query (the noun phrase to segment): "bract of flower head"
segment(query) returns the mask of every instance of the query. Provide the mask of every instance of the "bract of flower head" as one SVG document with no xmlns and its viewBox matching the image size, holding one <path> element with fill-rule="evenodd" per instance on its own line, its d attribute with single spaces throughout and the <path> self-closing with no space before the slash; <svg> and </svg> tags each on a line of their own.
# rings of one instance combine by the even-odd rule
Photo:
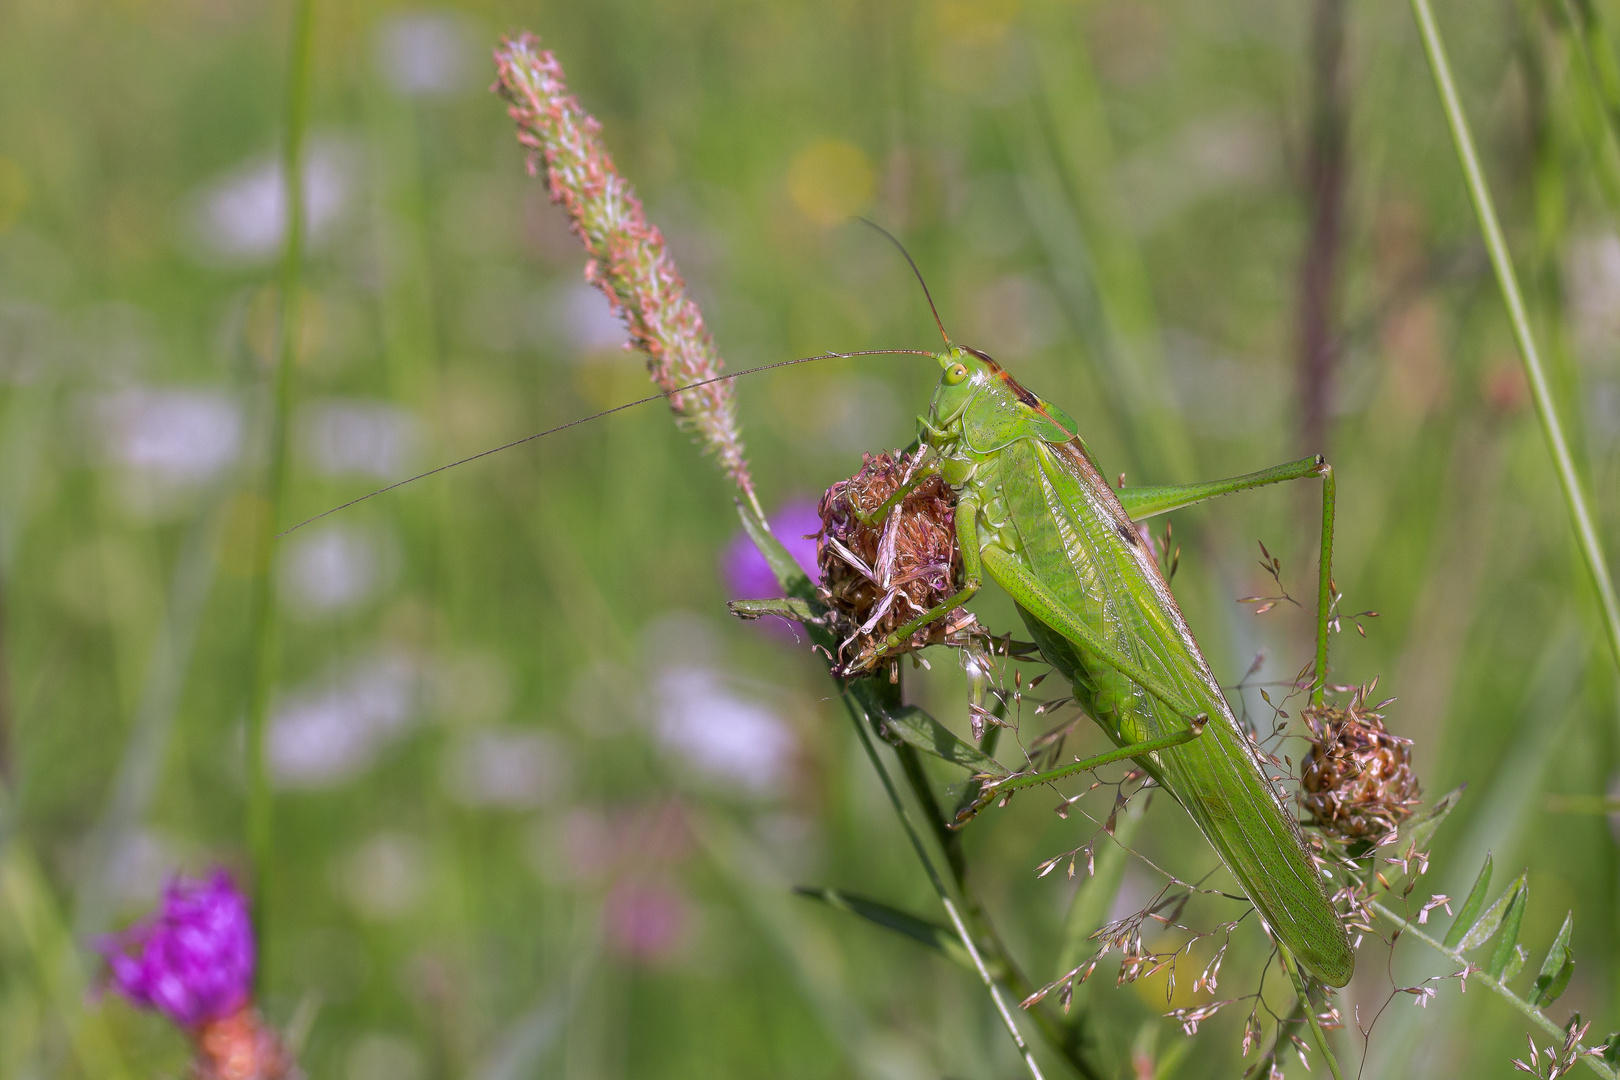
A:
<svg viewBox="0 0 1620 1080">
<path fill-rule="evenodd" d="M 160 908 L 153 916 L 99 942 L 97 947 L 107 960 L 112 988 L 135 1005 L 160 1011 L 177 1024 L 188 1029 L 232 1015 L 249 1002 L 255 961 L 253 934 L 247 901 L 224 870 L 216 870 L 208 879 L 175 878 L 166 888 Z"/>
</svg>

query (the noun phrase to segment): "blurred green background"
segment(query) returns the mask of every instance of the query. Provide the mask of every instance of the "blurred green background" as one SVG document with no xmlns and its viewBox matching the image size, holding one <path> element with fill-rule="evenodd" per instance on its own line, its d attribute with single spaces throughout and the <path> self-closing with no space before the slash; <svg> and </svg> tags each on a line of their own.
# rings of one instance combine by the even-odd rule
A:
<svg viewBox="0 0 1620 1080">
<path fill-rule="evenodd" d="M 480 3 L 434 8 L 317 1 L 307 191 L 311 242 L 294 408 L 289 523 L 415 471 L 646 393 L 644 367 L 582 274 L 582 252 L 525 168 L 488 62 L 499 33 L 531 29 L 554 51 L 674 251 L 732 369 L 830 349 L 934 346 L 928 311 L 901 260 L 848 215 L 866 213 L 910 244 L 954 337 L 985 349 L 1078 418 L 1106 470 L 1142 483 L 1214 478 L 1325 450 L 1339 475 L 1338 582 L 1347 612 L 1381 612 L 1335 639 L 1334 678 L 1378 684 L 1431 796 L 1468 782 L 1424 885 L 1458 896 L 1489 849 L 1500 872 L 1531 868 L 1524 940 L 1536 958 L 1573 908 L 1577 973 L 1565 1000 L 1604 1032 L 1620 1025 L 1616 833 L 1553 796 L 1603 796 L 1616 773 L 1616 679 L 1408 8 L 1401 3 L 1151 0 Z M 725 553 L 737 530 L 727 485 L 655 404 L 452 471 L 314 524 L 279 544 L 282 659 L 270 728 L 278 849 L 264 901 L 269 1016 L 313 1015 L 303 1065 L 318 1078 L 1012 1077 L 1020 1067 L 972 975 L 906 941 L 789 893 L 796 883 L 844 886 L 938 919 L 932 895 L 809 649 L 726 616 Z M 247 603 L 282 221 L 279 150 L 289 11 L 227 0 L 7 0 L 0 13 L 0 1079 L 182 1075 L 187 1046 L 162 1020 L 89 993 L 98 966 L 86 943 L 149 909 L 168 874 L 245 865 L 242 725 L 248 682 Z M 1620 536 L 1620 262 L 1613 135 L 1581 65 L 1565 6 L 1523 0 L 1439 10 L 1604 535 Z M 1259 618 L 1236 598 L 1271 592 L 1255 542 L 1279 555 L 1292 594 L 1313 591 L 1316 491 L 1270 490 L 1176 514 L 1178 597 L 1222 682 L 1288 680 L 1308 658 L 1307 626 L 1286 604 Z M 816 495 L 871 452 L 908 443 L 937 372 L 908 357 L 794 367 L 738 382 L 743 429 L 767 508 Z M 1509 1076 L 1525 1029 L 1502 1001 L 1445 983 L 1424 1012 L 1392 990 L 1448 968 L 1418 945 L 1371 942 L 1341 1003 L 1340 1057 L 1370 1076 Z M 1038 862 L 1084 843 L 1095 826 L 1033 794 L 985 815 L 966 835 L 975 878 L 1013 952 L 1038 981 L 1058 975 L 1053 940 L 1084 875 L 1035 877 Z M 1168 1019 L 1164 978 L 1116 989 L 1106 964 L 1082 997 L 1088 1052 L 1109 1076 L 1237 1076 L 1243 1007 L 1231 1007 L 1190 1040 Z M 1216 863 L 1177 807 L 1156 799 L 1135 846 L 1189 881 Z M 943 653 L 906 693 L 965 731 L 965 679 Z M 1220 993 L 1252 993 L 1264 947 L 1251 919 L 1236 934 Z M 1318 259 L 1335 296 L 1314 352 L 1303 345 L 1302 274 Z M 1342 185 L 1338 236 L 1314 226 L 1313 162 Z M 1132 859 L 1115 910 L 1137 907 L 1163 880 Z M 988 595 L 974 605 L 995 629 L 1013 629 L 1011 605 Z M 1198 962 L 1181 969 L 1172 1004 L 1194 1003 Z M 1213 903 L 1186 916 L 1210 926 L 1237 910 Z"/>
</svg>

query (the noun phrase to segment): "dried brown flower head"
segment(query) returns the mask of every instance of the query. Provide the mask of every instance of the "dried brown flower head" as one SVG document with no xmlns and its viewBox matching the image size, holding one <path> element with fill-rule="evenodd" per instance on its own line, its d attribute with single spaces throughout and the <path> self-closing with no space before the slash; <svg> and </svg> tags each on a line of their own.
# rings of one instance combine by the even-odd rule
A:
<svg viewBox="0 0 1620 1080">
<path fill-rule="evenodd" d="M 277 1035 L 253 1007 L 247 1006 L 226 1017 L 201 1023 L 193 1032 L 196 1048 L 192 1069 L 193 1080 L 291 1080 L 302 1075 L 294 1065 Z"/>
<path fill-rule="evenodd" d="M 1383 716 L 1365 701 L 1372 686 L 1357 688 L 1347 704 L 1326 704 L 1307 707 L 1301 712 L 1309 729 L 1310 752 L 1302 764 L 1300 802 L 1325 834 L 1348 840 L 1377 838 L 1397 829 L 1421 799 L 1421 787 L 1410 765 L 1411 740 L 1388 733 Z"/>
<path fill-rule="evenodd" d="M 843 676 L 865 673 L 881 662 L 875 655 L 885 637 L 955 593 L 961 564 L 954 523 L 955 495 L 937 475 L 926 479 L 881 521 L 867 525 L 856 514 L 871 515 L 913 475 L 922 455 L 897 452 L 866 455 L 859 473 L 828 488 L 818 507 L 824 525 L 817 541 L 821 599 L 833 611 L 842 643 L 834 673 Z M 921 629 L 890 655 L 895 657 L 937 643 L 960 643 L 979 628 L 972 615 L 959 607 L 947 617 Z"/>
</svg>

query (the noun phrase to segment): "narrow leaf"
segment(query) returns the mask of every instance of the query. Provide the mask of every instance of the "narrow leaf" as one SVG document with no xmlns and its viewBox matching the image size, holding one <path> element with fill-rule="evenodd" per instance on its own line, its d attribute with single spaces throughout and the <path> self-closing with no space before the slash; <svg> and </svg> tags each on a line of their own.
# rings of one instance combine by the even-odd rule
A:
<svg viewBox="0 0 1620 1080">
<path fill-rule="evenodd" d="M 1463 935 L 1457 946 L 1458 951 L 1467 952 L 1485 943 L 1500 929 L 1520 890 L 1525 886 L 1527 872 L 1521 872 L 1469 930 Z"/>
<path fill-rule="evenodd" d="M 1528 897 L 1528 888 L 1527 883 L 1519 888 L 1510 902 L 1502 924 L 1502 935 L 1486 971 L 1493 977 L 1501 979 L 1507 966 L 1512 959 L 1518 943 L 1517 939 Z"/>
<path fill-rule="evenodd" d="M 1570 945 L 1573 915 L 1572 910 L 1567 915 L 1549 950 L 1527 997 L 1533 1006 L 1541 1009 L 1554 1001 L 1564 988 L 1573 969 L 1573 960 Z"/>
<path fill-rule="evenodd" d="M 794 558 L 766 524 L 745 501 L 738 500 L 736 504 L 739 515 L 745 530 L 762 554 L 784 590 L 787 594 L 807 599 L 814 595 L 813 584 Z"/>
<path fill-rule="evenodd" d="M 922 710 L 915 707 L 906 707 L 895 711 L 885 718 L 884 727 L 886 733 L 917 749 L 967 769 L 975 773 L 999 777 L 1008 775 L 1008 770 L 998 762 L 958 736 L 941 723 Z"/>
<path fill-rule="evenodd" d="M 804 886 L 796 886 L 793 890 L 796 894 L 823 902 L 831 906 L 858 916 L 876 925 L 896 932 L 938 952 L 973 971 L 972 962 L 956 933 L 949 927 L 920 918 L 880 902 L 836 889 Z"/>
<path fill-rule="evenodd" d="M 1427 811 L 1415 819 L 1410 826 L 1406 840 L 1400 847 L 1404 851 L 1409 845 L 1420 851 L 1426 850 L 1433 835 L 1459 801 L 1467 785 L 1463 784 L 1449 792 L 1438 801 Z"/>
<path fill-rule="evenodd" d="M 1460 909 L 1452 926 L 1444 938 L 1444 945 L 1455 949 L 1465 933 L 1477 918 L 1486 900 L 1493 867 L 1492 855 L 1488 853 L 1473 886 Z"/>
<path fill-rule="evenodd" d="M 1516 944 L 1502 972 L 1497 977 L 1500 982 L 1505 984 L 1511 981 L 1524 967 L 1528 959 L 1528 952 L 1522 944 Z"/>
<path fill-rule="evenodd" d="M 801 622 L 809 622 L 819 618 L 822 612 L 816 610 L 808 601 L 795 597 L 786 597 L 771 599 L 754 599 L 730 601 L 727 605 L 732 614 L 746 621 L 767 616 L 775 616 Z"/>
</svg>

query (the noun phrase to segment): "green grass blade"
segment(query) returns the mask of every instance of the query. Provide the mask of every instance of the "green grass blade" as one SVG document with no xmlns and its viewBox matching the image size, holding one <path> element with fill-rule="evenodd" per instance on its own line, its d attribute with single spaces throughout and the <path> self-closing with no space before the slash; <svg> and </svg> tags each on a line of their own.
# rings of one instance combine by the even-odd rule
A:
<svg viewBox="0 0 1620 1080">
<path fill-rule="evenodd" d="M 1524 967 L 1528 959 L 1528 952 L 1522 944 L 1515 944 L 1512 953 L 1499 977 L 1504 984 L 1509 983 Z"/>
<path fill-rule="evenodd" d="M 817 887 L 797 886 L 793 889 L 795 894 L 820 901 L 904 936 L 945 956 L 968 970 L 973 970 L 973 963 L 956 934 L 951 928 L 918 917 L 883 903 L 841 890 Z"/>
<path fill-rule="evenodd" d="M 303 177 L 314 23 L 313 0 L 296 0 L 293 12 L 284 119 L 284 144 L 281 164 L 287 213 L 279 288 L 278 354 L 270 404 L 268 457 L 264 481 L 261 532 L 250 601 L 250 670 L 246 725 L 247 841 L 254 868 L 252 891 L 255 928 L 261 942 L 257 982 L 266 986 L 269 951 L 261 946 L 268 929 L 266 892 L 273 868 L 273 808 L 266 750 L 267 716 L 277 666 L 274 537 L 279 525 L 288 475 L 288 432 L 294 373 L 300 339 L 300 298 L 306 212 Z"/>
<path fill-rule="evenodd" d="M 1443 940 L 1447 947 L 1456 947 L 1469 927 L 1473 925 L 1484 905 L 1487 895 L 1493 867 L 1492 856 L 1488 853 L 1474 884 L 1460 909 L 1452 926 Z"/>
<path fill-rule="evenodd" d="M 1466 953 L 1482 945 L 1495 935 L 1502 926 L 1520 891 L 1525 888 L 1527 873 L 1522 871 L 1485 912 L 1465 933 L 1455 947 L 1457 952 Z"/>
<path fill-rule="evenodd" d="M 1428 0 L 1410 0 L 1475 210 L 1512 326 L 1531 393 L 1582 555 L 1602 612 L 1613 659 L 1620 668 L 1620 608 L 1595 523 L 1560 420 L 1532 331 L 1516 274 L 1451 73 L 1441 36 Z"/>
<path fill-rule="evenodd" d="M 736 506 L 744 529 L 766 559 L 773 573 L 784 588 L 786 595 L 806 600 L 813 598 L 813 586 L 803 569 L 774 534 L 755 505 L 739 498 Z"/>
<path fill-rule="evenodd" d="M 1316 1009 L 1310 1000 L 1306 984 L 1292 955 L 1286 947 L 1279 945 L 1279 956 L 1295 987 L 1303 1015 L 1308 1025 L 1313 1042 L 1326 1061 L 1334 1080 L 1343 1080 L 1341 1071 L 1316 1014 Z"/>
<path fill-rule="evenodd" d="M 1506 982 L 1504 973 L 1514 956 L 1518 943 L 1517 939 L 1528 897 L 1527 882 L 1515 891 L 1503 919 L 1500 939 L 1486 971 L 1492 976 Z"/>
<path fill-rule="evenodd" d="M 888 714 L 883 725 L 884 732 L 912 747 L 977 774 L 993 776 L 1007 776 L 1009 770 L 971 744 L 957 736 L 938 720 L 919 708 L 906 707 Z"/>
<path fill-rule="evenodd" d="M 1556 1000 L 1567 986 L 1574 970 L 1574 960 L 1570 945 L 1572 933 L 1573 911 L 1567 915 L 1550 948 L 1533 985 L 1529 999 L 1537 1008 L 1543 1008 Z"/>
</svg>

